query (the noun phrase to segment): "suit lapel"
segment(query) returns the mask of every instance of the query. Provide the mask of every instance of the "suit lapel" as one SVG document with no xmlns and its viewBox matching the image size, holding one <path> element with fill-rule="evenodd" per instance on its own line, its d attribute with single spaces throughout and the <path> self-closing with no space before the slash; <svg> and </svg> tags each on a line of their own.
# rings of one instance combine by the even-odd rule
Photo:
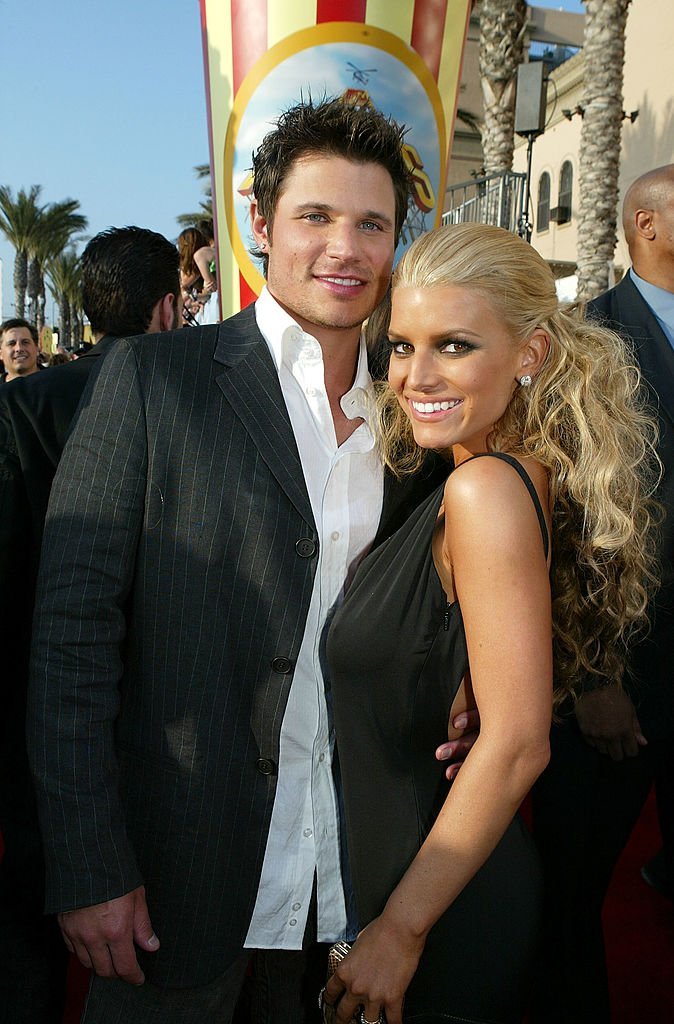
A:
<svg viewBox="0 0 674 1024">
<path fill-rule="evenodd" d="M 657 398 L 660 409 L 674 425 L 674 351 L 656 318 L 627 274 L 616 289 L 617 307 L 617 315 L 615 319 L 622 325 L 622 329 L 631 337 L 637 347 L 640 367 L 644 378 Z"/>
<path fill-rule="evenodd" d="M 255 443 L 262 457 L 282 488 L 305 520 L 314 526 L 314 521 L 297 446 L 281 389 L 277 372 L 267 346 L 256 324 L 253 306 L 250 306 L 220 326 L 214 357 L 215 362 L 223 364 L 223 372 L 216 376 L 216 382 Z"/>
</svg>

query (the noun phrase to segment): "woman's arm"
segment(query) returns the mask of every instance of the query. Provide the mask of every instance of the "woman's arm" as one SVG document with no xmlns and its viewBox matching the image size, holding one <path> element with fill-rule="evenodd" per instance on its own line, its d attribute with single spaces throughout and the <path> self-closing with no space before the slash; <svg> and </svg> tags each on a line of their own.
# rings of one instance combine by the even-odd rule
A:
<svg viewBox="0 0 674 1024">
<path fill-rule="evenodd" d="M 181 269 L 180 272 L 180 285 L 183 292 L 189 291 L 191 288 L 201 280 L 201 275 L 195 269 L 193 273 L 187 273 Z"/>
<path fill-rule="evenodd" d="M 216 259 L 215 248 L 211 246 L 203 246 L 195 252 L 193 259 L 203 279 L 204 284 L 203 288 L 203 292 L 209 294 L 213 292 L 217 289 L 217 281 L 210 269 L 210 264 Z"/>
<path fill-rule="evenodd" d="M 429 930 L 485 862 L 507 828 L 528 790 L 547 763 L 552 699 L 552 636 L 549 581 L 540 529 L 532 500 L 513 469 L 495 459 L 478 459 L 450 476 L 445 491 L 445 531 L 443 553 L 461 608 L 466 635 L 473 688 L 481 719 L 480 733 L 446 799 L 432 830 L 380 915 L 360 935 L 351 954 L 341 964 L 326 993 L 330 1002 L 346 987 L 337 1015 L 339 1022 L 348 1022 L 359 1003 L 364 1005 L 366 1018 L 374 1021 L 383 1006 L 388 1024 L 401 1024 L 403 996 L 416 969 Z"/>
</svg>

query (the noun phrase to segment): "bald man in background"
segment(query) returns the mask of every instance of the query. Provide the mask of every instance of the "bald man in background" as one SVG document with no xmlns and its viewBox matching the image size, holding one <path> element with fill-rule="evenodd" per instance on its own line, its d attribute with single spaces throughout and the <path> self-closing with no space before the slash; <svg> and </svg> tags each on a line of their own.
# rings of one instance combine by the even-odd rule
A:
<svg viewBox="0 0 674 1024">
<path fill-rule="evenodd" d="M 661 432 L 657 450 L 665 470 L 657 495 L 666 512 L 661 531 L 659 561 L 662 585 L 650 611 L 651 632 L 631 653 L 623 683 L 589 684 L 552 732 L 552 761 L 534 789 L 534 831 L 543 858 L 546 881 L 545 941 L 532 1024 L 607 1024 L 611 1020 L 601 919 L 602 906 L 611 875 L 655 780 L 665 848 L 671 861 L 674 758 L 674 682 L 672 675 L 674 624 L 674 164 L 644 174 L 629 187 L 624 200 L 623 225 L 633 266 L 618 285 L 589 304 L 588 314 L 631 341 Z"/>
</svg>

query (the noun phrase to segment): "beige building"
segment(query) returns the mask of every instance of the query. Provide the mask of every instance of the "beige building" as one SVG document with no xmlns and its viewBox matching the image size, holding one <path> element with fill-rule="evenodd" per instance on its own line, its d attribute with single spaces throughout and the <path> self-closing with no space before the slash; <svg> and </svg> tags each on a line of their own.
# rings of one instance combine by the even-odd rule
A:
<svg viewBox="0 0 674 1024">
<path fill-rule="evenodd" d="M 576 230 L 579 200 L 578 180 L 583 82 L 583 55 L 581 51 L 552 72 L 548 84 L 546 130 L 533 144 L 530 219 L 533 224 L 532 244 L 552 264 L 558 278 L 571 278 L 560 285 L 560 294 L 570 299 L 575 293 Z M 627 188 L 640 175 L 650 169 L 674 162 L 674 80 L 672 76 L 672 55 L 674 51 L 674 4 L 651 0 L 636 0 L 630 5 L 627 22 L 624 79 L 624 111 L 637 117 L 632 121 L 628 115 L 623 121 L 620 178 L 620 204 Z M 622 230 L 619 226 L 614 262 L 616 280 L 630 264 Z M 527 156 L 526 142 L 522 139 L 517 144 L 513 169 L 522 172 L 526 170 Z"/>
<path fill-rule="evenodd" d="M 584 15 L 530 6 L 528 12 L 525 40 L 525 52 L 533 42 L 548 46 L 567 45 L 578 46 L 582 45 Z M 479 1 L 471 13 L 464 53 L 457 109 L 466 113 L 480 123 L 484 117 L 479 69 Z M 448 186 L 469 180 L 481 171 L 482 165 L 482 151 L 479 133 L 457 117 L 454 132 L 447 181 Z"/>
</svg>

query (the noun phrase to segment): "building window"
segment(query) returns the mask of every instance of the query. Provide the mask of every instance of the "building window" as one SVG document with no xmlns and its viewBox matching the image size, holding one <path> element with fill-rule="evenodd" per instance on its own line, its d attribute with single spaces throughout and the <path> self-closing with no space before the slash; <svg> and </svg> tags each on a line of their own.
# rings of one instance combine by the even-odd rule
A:
<svg viewBox="0 0 674 1024">
<path fill-rule="evenodd" d="M 560 177 L 558 199 L 558 214 L 556 219 L 558 224 L 566 223 L 571 220 L 572 199 L 573 187 L 573 167 L 571 161 L 565 161 L 562 165 L 560 173 Z"/>
<path fill-rule="evenodd" d="M 537 215 L 536 224 L 538 233 L 549 229 L 550 218 L 550 176 L 548 172 L 545 172 L 539 177 L 538 190 Z"/>
</svg>

